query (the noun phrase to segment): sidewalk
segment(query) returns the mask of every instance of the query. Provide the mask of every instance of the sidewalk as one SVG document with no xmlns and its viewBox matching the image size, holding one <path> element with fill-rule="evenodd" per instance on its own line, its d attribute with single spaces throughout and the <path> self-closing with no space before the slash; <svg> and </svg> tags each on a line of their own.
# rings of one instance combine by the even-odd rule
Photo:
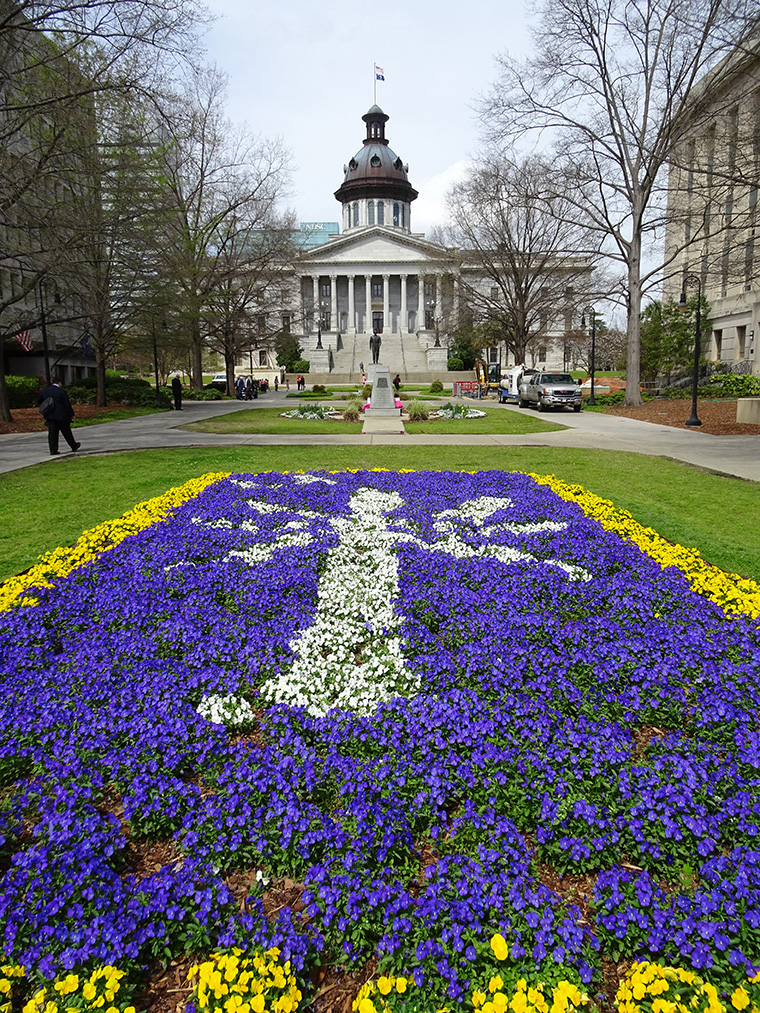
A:
<svg viewBox="0 0 760 1013">
<path fill-rule="evenodd" d="M 241 410 L 293 405 L 283 394 L 270 392 L 255 402 L 184 402 L 182 413 L 169 412 L 84 427 L 74 432 L 83 445 L 79 456 L 146 449 L 223 446 L 392 445 L 437 447 L 445 445 L 503 447 L 517 446 L 564 447 L 630 452 L 673 459 L 717 473 L 760 482 L 760 436 L 715 436 L 594 412 L 568 413 L 547 413 L 541 417 L 568 427 L 563 431 L 517 435 L 363 435 L 359 432 L 349 435 L 226 435 L 184 431 L 181 426 Z M 50 458 L 45 433 L 0 435 L 0 474 L 46 462 L 53 468 L 68 458 L 68 447 L 61 441 L 61 457 Z M 504 405 L 500 410 L 520 412 L 519 408 Z"/>
</svg>

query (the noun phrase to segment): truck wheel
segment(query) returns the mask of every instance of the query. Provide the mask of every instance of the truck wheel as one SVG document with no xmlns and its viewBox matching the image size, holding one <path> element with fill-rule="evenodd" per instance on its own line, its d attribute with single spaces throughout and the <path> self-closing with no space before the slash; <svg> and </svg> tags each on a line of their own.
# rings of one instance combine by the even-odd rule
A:
<svg viewBox="0 0 760 1013">
<path fill-rule="evenodd" d="M 575 413 L 579 413 L 581 410 L 581 406 L 573 406 L 573 410 Z"/>
<path fill-rule="evenodd" d="M 519 398 L 519 406 L 522 408 L 526 408 L 530 407 L 530 402 L 526 400 L 521 396 Z"/>
<path fill-rule="evenodd" d="M 547 406 L 539 399 L 537 405 L 538 410 L 539 412 L 543 412 L 547 410 Z"/>
</svg>

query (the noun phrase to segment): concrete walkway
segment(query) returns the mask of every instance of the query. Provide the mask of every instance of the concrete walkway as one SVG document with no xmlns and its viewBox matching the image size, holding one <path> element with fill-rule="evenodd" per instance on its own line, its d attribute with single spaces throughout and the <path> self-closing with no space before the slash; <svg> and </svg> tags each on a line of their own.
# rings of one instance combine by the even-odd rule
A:
<svg viewBox="0 0 760 1013">
<path fill-rule="evenodd" d="M 540 418 L 567 426 L 563 431 L 517 435 L 363 435 L 359 432 L 349 435 L 267 435 L 263 434 L 235 435 L 205 433 L 183 430 L 183 425 L 246 409 L 255 410 L 262 407 L 293 407 L 294 401 L 272 391 L 255 402 L 185 402 L 182 413 L 168 412 L 85 427 L 74 431 L 82 446 L 79 456 L 145 449 L 224 446 L 293 446 L 318 445 L 427 446 L 431 448 L 446 445 L 494 447 L 526 446 L 547 447 L 568 447 L 631 452 L 673 459 L 717 473 L 760 482 L 760 436 L 712 436 L 696 430 L 683 430 L 595 412 L 546 413 Z M 46 462 L 52 467 L 59 466 L 70 454 L 62 439 L 59 457 L 50 458 L 45 433 L 0 435 L 0 474 Z M 524 410 L 504 405 L 500 410 L 519 413 Z"/>
</svg>

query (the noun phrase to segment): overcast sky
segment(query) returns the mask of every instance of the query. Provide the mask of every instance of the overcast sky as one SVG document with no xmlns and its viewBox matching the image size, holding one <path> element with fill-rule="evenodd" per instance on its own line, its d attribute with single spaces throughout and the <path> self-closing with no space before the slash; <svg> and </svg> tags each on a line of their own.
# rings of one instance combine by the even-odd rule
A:
<svg viewBox="0 0 760 1013">
<path fill-rule="evenodd" d="M 529 43 L 522 0 L 388 0 L 374 4 L 343 0 L 205 0 L 217 20 L 206 36 L 209 59 L 229 74 L 228 117 L 246 121 L 257 134 L 281 137 L 293 153 L 294 193 L 290 202 L 300 221 L 340 221 L 340 206 L 333 196 L 343 179 L 343 167 L 361 146 L 366 131 L 361 117 L 373 103 L 373 64 L 384 69 L 385 81 L 377 83 L 377 102 L 390 117 L 385 131 L 391 147 L 409 166 L 409 180 L 421 195 L 412 206 L 412 229 L 418 233 L 441 221 L 443 194 L 478 146 L 478 125 L 474 107 L 495 76 L 494 56 L 502 51 L 523 52 Z"/>
</svg>

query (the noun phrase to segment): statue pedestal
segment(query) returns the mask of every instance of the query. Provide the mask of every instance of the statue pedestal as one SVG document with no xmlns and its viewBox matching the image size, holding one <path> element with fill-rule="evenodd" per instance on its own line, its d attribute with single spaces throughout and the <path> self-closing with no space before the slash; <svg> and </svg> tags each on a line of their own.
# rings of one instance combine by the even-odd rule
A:
<svg viewBox="0 0 760 1013">
<path fill-rule="evenodd" d="M 390 368 L 380 364 L 371 364 L 368 370 L 368 379 L 372 384 L 372 393 L 370 399 L 370 407 L 364 411 L 363 434 L 394 434 L 405 433 L 400 410 L 395 407 L 395 398 L 390 376 Z"/>
<path fill-rule="evenodd" d="M 309 371 L 313 373 L 323 373 L 328 372 L 330 367 L 329 360 L 329 354 L 330 350 L 327 348 L 318 349 L 314 348 L 309 351 Z"/>
</svg>

